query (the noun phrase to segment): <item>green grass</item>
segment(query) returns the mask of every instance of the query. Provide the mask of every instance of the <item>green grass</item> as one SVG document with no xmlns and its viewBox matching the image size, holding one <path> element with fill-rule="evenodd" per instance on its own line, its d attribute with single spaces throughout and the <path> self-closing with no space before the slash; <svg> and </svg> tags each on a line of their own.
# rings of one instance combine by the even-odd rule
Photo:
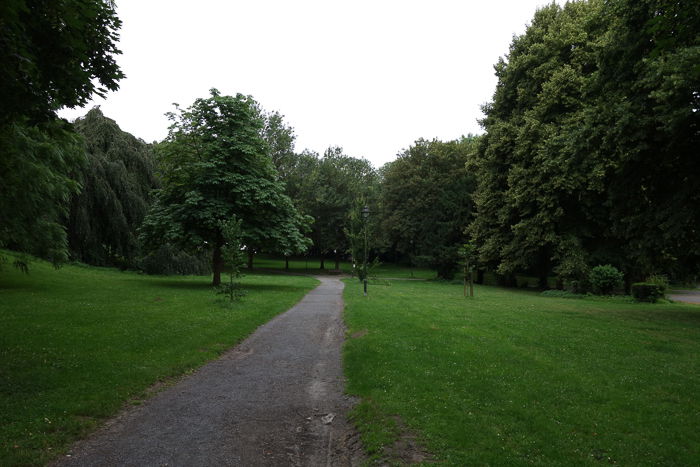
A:
<svg viewBox="0 0 700 467">
<path fill-rule="evenodd" d="M 418 435 L 425 448 L 446 465 L 590 465 L 610 462 L 623 465 L 698 465 L 700 450 L 700 307 L 680 304 L 635 304 L 626 298 L 582 299 L 548 297 L 532 292 L 477 286 L 474 299 L 463 299 L 461 286 L 443 283 L 394 281 L 390 287 L 374 287 L 366 299 L 356 281 L 347 281 L 345 316 L 350 335 L 343 352 L 349 392 L 362 399 L 354 414 L 366 446 L 376 459 L 383 457 L 382 448 L 391 445 L 400 433 L 396 420 Z"/>
<path fill-rule="evenodd" d="M 426 268 L 412 268 L 390 264 L 385 264 L 381 263 L 371 271 L 371 275 L 382 278 L 415 279 L 432 279 L 436 278 L 436 272 Z M 328 259 L 325 262 L 325 270 L 319 269 L 321 261 L 317 258 L 294 258 L 289 260 L 289 272 L 307 274 L 326 274 L 335 268 L 335 261 Z M 280 258 L 263 255 L 255 256 L 254 264 L 254 268 L 272 269 L 280 271 L 285 271 L 285 263 L 284 258 Z M 352 274 L 352 264 L 346 261 L 340 261 L 340 270 L 345 274 Z"/>
<path fill-rule="evenodd" d="M 57 271 L 42 261 L 31 263 L 29 275 L 24 275 L 6 263 L 0 271 L 0 465 L 43 465 L 127 403 L 138 403 L 154 382 L 168 381 L 216 357 L 251 333 L 255 328 L 293 305 L 318 282 L 310 278 L 273 275 L 249 275 L 241 279 L 249 294 L 240 302 L 230 305 L 214 294 L 208 277 L 154 277 L 90 267 L 67 266 Z"/>
</svg>

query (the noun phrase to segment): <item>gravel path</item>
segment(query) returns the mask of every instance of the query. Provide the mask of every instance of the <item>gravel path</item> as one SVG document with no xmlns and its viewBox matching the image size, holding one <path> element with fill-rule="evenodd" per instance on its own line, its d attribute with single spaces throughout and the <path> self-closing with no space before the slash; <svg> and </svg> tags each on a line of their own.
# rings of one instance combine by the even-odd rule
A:
<svg viewBox="0 0 700 467">
<path fill-rule="evenodd" d="M 62 458 L 56 465 L 75 466 L 251 466 L 266 465 L 305 466 L 358 465 L 362 459 L 358 438 L 344 416 L 353 403 L 343 392 L 344 384 L 341 363 L 341 348 L 345 330 L 342 320 L 342 282 L 336 277 L 317 277 L 323 282 L 294 307 L 261 327 L 240 345 L 140 406 L 126 410 L 90 438 L 75 445 L 69 455 Z"/>
<path fill-rule="evenodd" d="M 667 296 L 674 301 L 684 302 L 687 303 L 700 304 L 700 290 L 696 289 L 692 290 L 678 290 L 674 291 Z"/>
</svg>

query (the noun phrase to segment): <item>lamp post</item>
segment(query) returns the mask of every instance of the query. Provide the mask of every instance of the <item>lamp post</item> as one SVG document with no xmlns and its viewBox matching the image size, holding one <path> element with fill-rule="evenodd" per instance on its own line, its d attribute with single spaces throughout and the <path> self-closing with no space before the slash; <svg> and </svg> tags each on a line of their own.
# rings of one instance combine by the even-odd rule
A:
<svg viewBox="0 0 700 467">
<path fill-rule="evenodd" d="M 362 210 L 363 225 L 364 231 L 364 247 L 363 278 L 364 292 L 364 296 L 367 296 L 367 284 L 368 280 L 367 276 L 368 272 L 367 266 L 368 260 L 368 246 L 367 223 L 370 211 L 368 206 L 364 206 Z"/>
</svg>

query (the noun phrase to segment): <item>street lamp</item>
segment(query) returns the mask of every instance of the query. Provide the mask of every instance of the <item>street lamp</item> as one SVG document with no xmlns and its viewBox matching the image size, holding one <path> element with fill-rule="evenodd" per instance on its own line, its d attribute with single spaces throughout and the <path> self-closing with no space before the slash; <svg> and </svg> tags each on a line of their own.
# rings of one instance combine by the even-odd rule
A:
<svg viewBox="0 0 700 467">
<path fill-rule="evenodd" d="M 367 222 L 369 217 L 370 211 L 368 206 L 364 206 L 362 210 L 362 214 L 364 231 L 364 261 L 363 266 L 364 270 L 363 277 L 364 292 L 364 296 L 367 296 L 367 279 L 368 271 L 367 267 L 368 259 L 368 245 L 367 226 Z"/>
</svg>

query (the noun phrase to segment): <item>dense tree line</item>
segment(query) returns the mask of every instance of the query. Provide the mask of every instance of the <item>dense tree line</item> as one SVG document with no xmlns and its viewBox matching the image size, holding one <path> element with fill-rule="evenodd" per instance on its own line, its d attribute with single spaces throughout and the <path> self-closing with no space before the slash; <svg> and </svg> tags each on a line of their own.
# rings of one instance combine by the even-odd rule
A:
<svg viewBox="0 0 700 467">
<path fill-rule="evenodd" d="M 494 66 L 498 82 L 492 101 L 484 106 L 483 135 L 450 141 L 419 140 L 382 168 L 374 168 L 367 160 L 346 155 L 341 147 L 330 147 L 322 154 L 294 151 L 295 132 L 279 112 L 266 112 L 250 95 L 223 96 L 213 89 L 210 95 L 170 114 L 172 125 L 167 139 L 151 146 L 124 132 L 96 109 L 72 124 L 55 117 L 59 107 L 82 105 L 93 95 L 116 89 L 123 75 L 114 61 L 119 20 L 110 1 L 56 3 L 12 0 L 0 6 L 0 155 L 0 246 L 33 253 L 59 263 L 70 258 L 92 264 L 136 267 L 151 272 L 191 272 L 213 269 L 216 284 L 222 271 L 223 225 L 235 217 L 250 264 L 258 251 L 288 256 L 303 254 L 336 261 L 358 253 L 358 228 L 372 231 L 372 257 L 432 267 L 444 278 L 453 277 L 459 248 L 469 241 L 475 247 L 481 268 L 497 272 L 506 282 L 517 273 L 535 274 L 544 288 L 553 274 L 563 281 L 581 279 L 597 264 L 612 264 L 623 270 L 628 283 L 658 272 L 680 278 L 699 273 L 700 177 L 700 3 L 688 0 L 594 0 L 552 4 L 539 9 L 524 34 L 514 38 L 507 55 Z M 371 214 L 366 221 L 358 215 L 366 205 Z"/>
<path fill-rule="evenodd" d="M 470 228 L 482 263 L 506 276 L 525 271 L 539 275 L 543 287 L 552 272 L 564 278 L 581 278 L 592 265 L 610 263 L 622 269 L 628 280 L 640 279 L 651 273 L 672 273 L 679 277 L 697 272 L 700 256 L 698 237 L 700 191 L 694 181 L 700 174 L 699 144 L 700 72 L 697 66 L 700 55 L 698 2 L 620 1 L 571 2 L 562 7 L 555 4 L 540 9 L 525 33 L 514 39 L 507 57 L 496 65 L 498 85 L 492 102 L 485 106 L 484 135 L 474 165 L 479 183 L 475 199 L 478 214 Z"/>
<path fill-rule="evenodd" d="M 7 0 L 0 3 L 0 185 L 0 246 L 39 255 L 58 263 L 68 259 L 67 236 L 61 220 L 67 215 L 69 198 L 81 189 L 73 175 L 85 161 L 80 140 L 69 123 L 57 118 L 56 111 L 65 106 L 73 107 L 83 105 L 95 94 L 104 95 L 107 90 L 116 90 L 123 75 L 114 59 L 120 52 L 116 47 L 120 23 L 112 1 L 87 2 L 75 0 L 56 2 L 26 0 Z"/>
</svg>

